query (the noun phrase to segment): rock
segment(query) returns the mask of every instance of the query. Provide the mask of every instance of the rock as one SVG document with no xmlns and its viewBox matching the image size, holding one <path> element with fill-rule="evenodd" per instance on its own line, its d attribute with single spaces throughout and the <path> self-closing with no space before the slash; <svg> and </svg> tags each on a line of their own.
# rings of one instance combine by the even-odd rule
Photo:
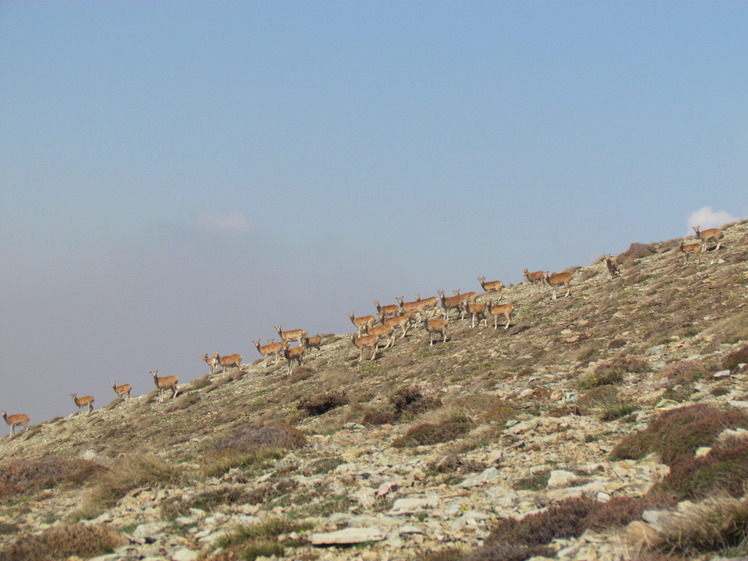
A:
<svg viewBox="0 0 748 561">
<path fill-rule="evenodd" d="M 459 487 L 470 488 L 480 486 L 494 481 L 500 477 L 500 473 L 498 469 L 494 467 L 491 467 L 478 474 L 469 474 L 463 481 L 459 483 Z"/>
<path fill-rule="evenodd" d="M 438 499 L 434 497 L 429 498 L 407 498 L 397 499 L 394 503 L 392 508 L 388 514 L 393 515 L 414 514 L 421 511 L 433 509 L 438 506 Z"/>
<path fill-rule="evenodd" d="M 199 557 L 199 553 L 195 551 L 191 550 L 187 548 L 181 548 L 172 554 L 172 561 L 195 561 Z"/>
<path fill-rule="evenodd" d="M 367 528 L 348 528 L 341 530 L 330 532 L 312 534 L 310 540 L 313 545 L 347 545 L 384 540 L 385 536 L 380 529 L 372 526 Z"/>
<path fill-rule="evenodd" d="M 574 481 L 580 479 L 577 475 L 571 472 L 563 470 L 553 470 L 550 474 L 547 486 L 550 489 L 565 487 L 569 486 Z"/>
</svg>

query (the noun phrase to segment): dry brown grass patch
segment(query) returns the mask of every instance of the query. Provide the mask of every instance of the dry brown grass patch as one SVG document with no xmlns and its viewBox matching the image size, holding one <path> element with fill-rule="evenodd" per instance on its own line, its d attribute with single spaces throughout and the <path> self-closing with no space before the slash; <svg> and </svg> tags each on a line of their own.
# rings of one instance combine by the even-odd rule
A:
<svg viewBox="0 0 748 561">
<path fill-rule="evenodd" d="M 0 550 L 0 561 L 51 561 L 64 560 L 71 557 L 88 558 L 113 552 L 115 548 L 125 544 L 127 540 L 122 536 L 102 527 L 78 524 L 66 525 L 54 525 L 42 533 L 37 535 L 23 533 L 19 535 L 12 541 L 2 546 Z"/>
</svg>

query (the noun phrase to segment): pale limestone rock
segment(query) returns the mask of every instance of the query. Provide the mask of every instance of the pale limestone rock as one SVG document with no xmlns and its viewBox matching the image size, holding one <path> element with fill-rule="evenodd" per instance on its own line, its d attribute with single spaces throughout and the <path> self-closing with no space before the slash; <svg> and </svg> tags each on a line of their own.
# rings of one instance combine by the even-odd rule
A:
<svg viewBox="0 0 748 561">
<path fill-rule="evenodd" d="M 313 545 L 349 545 L 353 544 L 384 540 L 385 536 L 379 528 L 372 527 L 366 528 L 348 528 L 336 531 L 312 534 L 310 540 Z"/>
</svg>

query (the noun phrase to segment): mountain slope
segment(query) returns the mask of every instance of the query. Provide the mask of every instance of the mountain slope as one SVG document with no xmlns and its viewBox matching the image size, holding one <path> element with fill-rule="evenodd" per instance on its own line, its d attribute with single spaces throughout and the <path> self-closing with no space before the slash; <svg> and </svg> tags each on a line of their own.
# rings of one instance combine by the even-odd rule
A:
<svg viewBox="0 0 748 561">
<path fill-rule="evenodd" d="M 0 487 L 0 529 L 13 544 L 30 532 L 41 535 L 53 528 L 88 519 L 87 527 L 109 530 L 124 541 L 107 560 L 143 557 L 233 559 L 255 547 L 257 553 L 293 559 L 419 559 L 441 550 L 443 559 L 469 558 L 471 550 L 484 547 L 475 559 L 527 558 L 496 549 L 495 521 L 519 518 L 581 495 L 602 504 L 612 498 L 641 497 L 670 471 L 657 454 L 613 461 L 610 454 L 627 436 L 643 430 L 663 412 L 696 403 L 748 409 L 748 374 L 738 366 L 728 373 L 724 360 L 747 345 L 748 333 L 748 225 L 727 226 L 723 247 L 685 265 L 676 240 L 634 245 L 619 257 L 621 277 L 611 278 L 603 261 L 574 269 L 570 297 L 551 300 L 549 290 L 524 283 L 506 288 L 503 301 L 516 307 L 510 328 L 470 327 L 470 321 L 451 319 L 448 341 L 429 346 L 427 334 L 419 325 L 372 361 L 357 362 L 358 352 L 347 335 L 324 335 L 322 350 L 289 373 L 285 364 L 264 369 L 261 359 L 242 369 L 202 377 L 182 386 L 178 398 L 159 403 L 157 393 L 112 402 L 91 414 L 51 420 L 0 443 L 4 479 Z M 584 537 L 557 537 L 549 550 L 568 558 L 603 559 L 629 555 L 620 527 L 589 530 Z M 216 540 L 235 526 L 261 529 L 260 534 L 233 538 L 218 548 Z M 337 539 L 365 543 L 353 549 L 326 544 Z M 103 486 L 120 492 L 103 499 Z M 126 483 L 105 479 L 119 473 Z"/>
</svg>

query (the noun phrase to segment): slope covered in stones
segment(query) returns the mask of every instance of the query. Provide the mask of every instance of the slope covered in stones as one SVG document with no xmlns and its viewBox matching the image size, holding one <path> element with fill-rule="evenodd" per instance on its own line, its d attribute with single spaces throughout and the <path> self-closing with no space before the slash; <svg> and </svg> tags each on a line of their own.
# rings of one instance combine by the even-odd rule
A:
<svg viewBox="0 0 748 561">
<path fill-rule="evenodd" d="M 56 542 L 106 542 L 98 551 L 69 553 L 85 557 L 107 554 L 106 559 L 231 559 L 267 556 L 296 559 L 518 559 L 539 555 L 573 559 L 634 559 L 640 535 L 664 529 L 640 513 L 621 523 L 575 525 L 574 531 L 511 550 L 507 543 L 522 544 L 518 535 L 502 536 L 502 521 L 532 519 L 561 506 L 564 521 L 549 524 L 559 530 L 570 518 L 563 505 L 572 504 L 598 520 L 597 507 L 646 496 L 646 510 L 665 518 L 689 502 L 706 498 L 668 489 L 656 498 L 652 491 L 674 469 L 687 469 L 689 463 L 667 463 L 658 449 L 638 456 L 622 447 L 666 412 L 694 405 L 739 411 L 748 410 L 748 377 L 742 356 L 748 337 L 748 226 L 727 226 L 722 250 L 706 252 L 700 265 L 683 263 L 677 240 L 635 245 L 618 257 L 622 276 L 612 279 L 602 261 L 574 269 L 571 297 L 551 300 L 549 291 L 523 283 L 507 288 L 503 299 L 516 307 L 510 329 L 472 328 L 467 320 L 451 320 L 448 341 L 430 346 L 423 327 L 416 327 L 374 361 L 357 362 L 358 352 L 347 335 L 326 335 L 322 350 L 289 373 L 285 364 L 264 369 L 260 359 L 238 371 L 201 376 L 182 386 L 179 398 L 159 403 L 157 393 L 116 401 L 90 414 L 50 420 L 0 443 L 3 479 L 0 485 L 0 559 L 17 559 L 20 541 L 30 543 L 64 527 L 68 532 Z M 113 541 L 76 533 L 94 530 L 110 534 Z M 740 430 L 742 419 L 733 415 L 723 428 Z"/>
</svg>

